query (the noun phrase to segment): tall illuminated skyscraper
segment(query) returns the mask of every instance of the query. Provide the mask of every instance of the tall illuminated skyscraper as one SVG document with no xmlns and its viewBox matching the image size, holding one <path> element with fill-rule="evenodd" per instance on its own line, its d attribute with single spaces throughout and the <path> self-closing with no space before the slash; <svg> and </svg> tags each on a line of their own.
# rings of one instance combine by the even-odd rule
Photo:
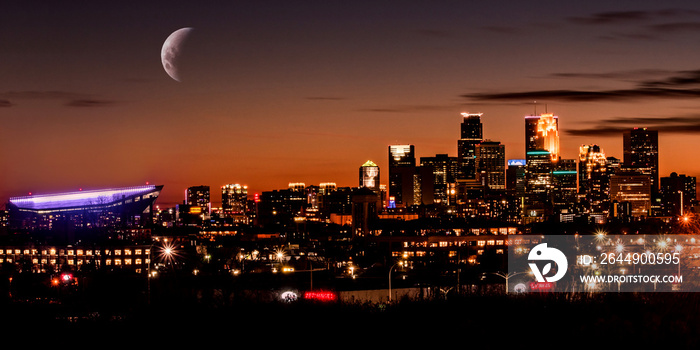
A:
<svg viewBox="0 0 700 350">
<path fill-rule="evenodd" d="M 632 217 L 646 217 L 650 215 L 651 209 L 651 197 L 652 199 L 650 175 L 642 174 L 638 172 L 627 172 L 621 171 L 610 177 L 610 200 L 620 203 L 629 203 Z"/>
<path fill-rule="evenodd" d="M 560 156 L 558 125 L 558 117 L 551 114 L 542 114 L 539 116 L 525 116 L 525 136 L 526 152 L 537 151 L 549 151 L 551 162 L 557 162 Z"/>
<path fill-rule="evenodd" d="M 552 186 L 552 172 L 560 158 L 558 124 L 558 117 L 548 113 L 537 116 L 533 115 L 525 117 L 526 172 L 525 215 L 543 217 L 551 207 L 549 196 Z"/>
<path fill-rule="evenodd" d="M 359 168 L 359 187 L 366 187 L 379 194 L 380 176 L 380 170 L 377 164 L 369 160 Z"/>
<path fill-rule="evenodd" d="M 482 142 L 483 138 L 483 128 L 481 120 L 482 113 L 462 113 L 463 119 L 461 126 L 461 136 L 458 142 L 459 173 L 458 178 L 463 179 L 472 180 L 477 178 L 476 149 L 476 145 Z"/>
<path fill-rule="evenodd" d="M 248 188 L 246 185 L 234 184 L 228 184 L 221 187 L 222 202 L 222 208 L 225 214 L 245 214 L 247 210 L 248 192 Z"/>
<path fill-rule="evenodd" d="M 658 169 L 659 161 L 658 134 L 657 130 L 650 130 L 646 128 L 635 128 L 628 131 L 623 134 L 623 167 L 627 170 L 633 170 L 649 176 L 651 181 L 651 189 L 653 194 L 658 193 L 659 183 L 659 173 Z"/>
<path fill-rule="evenodd" d="M 450 157 L 446 154 L 438 154 L 432 157 L 420 157 L 420 164 L 421 168 L 429 168 L 432 172 L 433 186 L 434 192 L 433 194 L 434 202 L 439 203 L 447 203 L 449 194 L 450 183 L 454 187 L 458 174 L 458 166 L 457 157 Z"/>
<path fill-rule="evenodd" d="M 189 187 L 186 191 L 186 195 L 185 204 L 192 206 L 196 206 L 201 209 L 201 213 L 208 217 L 211 213 L 210 188 L 209 186 L 202 185 L 198 186 Z"/>
<path fill-rule="evenodd" d="M 579 196 L 585 201 L 587 210 L 593 213 L 603 213 L 609 210 L 610 172 L 609 170 L 608 161 L 602 148 L 597 145 L 581 145 L 579 151 L 578 178 L 579 183 L 578 188 Z"/>
<path fill-rule="evenodd" d="M 389 145 L 389 201 L 393 200 L 396 205 L 401 206 L 408 206 L 414 204 L 414 179 L 416 172 L 416 162 L 414 145 Z"/>
<path fill-rule="evenodd" d="M 497 141 L 486 140 L 476 145 L 475 154 L 477 165 L 477 170 L 478 178 L 483 186 L 488 189 L 501 191 L 506 189 L 506 182 L 505 173 L 506 169 L 505 150 L 505 146 Z"/>
</svg>

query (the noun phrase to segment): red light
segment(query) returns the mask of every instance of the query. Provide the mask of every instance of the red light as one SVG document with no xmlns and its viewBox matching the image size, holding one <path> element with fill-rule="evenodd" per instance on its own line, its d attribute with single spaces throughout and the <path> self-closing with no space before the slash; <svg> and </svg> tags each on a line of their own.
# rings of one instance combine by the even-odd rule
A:
<svg viewBox="0 0 700 350">
<path fill-rule="evenodd" d="M 61 280 L 65 282 L 68 282 L 72 280 L 73 278 L 72 274 L 68 273 L 63 273 L 61 276 Z"/>
<path fill-rule="evenodd" d="M 325 291 L 306 291 L 303 298 L 308 299 L 322 301 L 333 301 L 337 299 L 337 295 L 333 292 Z"/>
<path fill-rule="evenodd" d="M 258 192 L 257 194 L 256 192 L 254 195 L 254 200 L 255 202 L 259 202 L 260 201 L 259 196 Z"/>
</svg>

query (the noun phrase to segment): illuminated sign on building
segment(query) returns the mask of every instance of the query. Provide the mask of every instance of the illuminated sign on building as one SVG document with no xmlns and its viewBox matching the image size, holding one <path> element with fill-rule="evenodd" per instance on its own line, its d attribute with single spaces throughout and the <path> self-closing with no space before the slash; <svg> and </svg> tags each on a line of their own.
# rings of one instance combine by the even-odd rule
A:
<svg viewBox="0 0 700 350">
<path fill-rule="evenodd" d="M 304 298 L 306 299 L 320 301 L 328 302 L 329 301 L 333 301 L 337 300 L 337 294 L 333 292 L 329 291 L 308 291 L 304 293 Z"/>
<path fill-rule="evenodd" d="M 524 159 L 509 159 L 508 162 L 508 166 L 525 166 L 526 164 L 526 160 Z"/>
</svg>

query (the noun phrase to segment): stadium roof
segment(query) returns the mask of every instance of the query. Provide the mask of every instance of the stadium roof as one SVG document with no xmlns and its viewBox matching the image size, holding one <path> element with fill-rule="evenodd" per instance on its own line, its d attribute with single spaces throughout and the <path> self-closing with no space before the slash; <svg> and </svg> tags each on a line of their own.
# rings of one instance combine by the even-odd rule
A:
<svg viewBox="0 0 700 350">
<path fill-rule="evenodd" d="M 91 190 L 61 193 L 36 195 L 9 198 L 10 203 L 18 208 L 35 211 L 88 207 L 91 206 L 107 206 L 118 202 L 126 198 L 144 195 L 161 190 L 163 186 L 149 185 L 129 187 Z"/>
</svg>

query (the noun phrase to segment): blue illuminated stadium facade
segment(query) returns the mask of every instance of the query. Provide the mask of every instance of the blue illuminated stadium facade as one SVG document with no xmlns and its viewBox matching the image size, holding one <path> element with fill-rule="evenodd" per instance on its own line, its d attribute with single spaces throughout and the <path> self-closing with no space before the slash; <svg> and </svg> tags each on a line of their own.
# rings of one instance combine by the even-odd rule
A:
<svg viewBox="0 0 700 350">
<path fill-rule="evenodd" d="M 24 196 L 10 198 L 7 208 L 9 213 L 9 226 L 16 228 L 34 230 L 56 229 L 61 227 L 82 228 L 115 227 L 137 227 L 142 225 L 150 218 L 153 211 L 153 205 L 163 187 L 154 185 L 80 191 L 63 193 Z"/>
</svg>

